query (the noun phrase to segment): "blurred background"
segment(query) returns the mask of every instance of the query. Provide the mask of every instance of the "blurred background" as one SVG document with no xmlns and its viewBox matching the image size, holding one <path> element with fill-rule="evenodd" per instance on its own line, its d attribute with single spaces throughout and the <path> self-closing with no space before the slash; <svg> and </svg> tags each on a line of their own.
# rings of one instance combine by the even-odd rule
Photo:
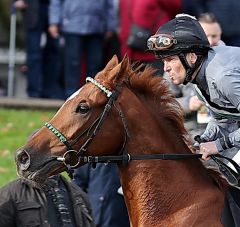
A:
<svg viewBox="0 0 240 227">
<path fill-rule="evenodd" d="M 1 0 L 0 3 L 0 97 L 7 95 L 8 72 L 9 54 L 10 32 L 11 5 L 11 1 L 7 0 Z M 16 65 L 14 69 L 15 79 L 15 92 L 14 90 L 15 95 L 21 98 L 26 98 L 26 93 L 25 91 L 26 87 L 26 79 L 24 75 L 21 71 L 21 66 L 25 63 L 26 55 L 24 49 L 24 41 L 23 30 L 21 24 L 21 17 L 20 12 L 16 12 L 16 37 L 15 62 Z"/>
</svg>

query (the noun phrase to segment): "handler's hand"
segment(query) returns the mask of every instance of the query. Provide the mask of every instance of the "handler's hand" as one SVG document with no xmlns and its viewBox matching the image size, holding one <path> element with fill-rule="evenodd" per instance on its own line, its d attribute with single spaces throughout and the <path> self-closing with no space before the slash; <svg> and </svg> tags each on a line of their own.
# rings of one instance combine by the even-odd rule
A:
<svg viewBox="0 0 240 227">
<path fill-rule="evenodd" d="M 58 25 L 54 24 L 53 24 L 49 26 L 48 29 L 48 30 L 50 34 L 53 38 L 58 38 L 59 36 L 59 29 Z"/>
<path fill-rule="evenodd" d="M 18 0 L 14 2 L 14 6 L 18 9 L 23 9 L 27 8 L 27 5 L 25 1 L 23 0 Z"/>
<path fill-rule="evenodd" d="M 211 142 L 201 143 L 200 144 L 200 149 L 199 153 L 202 154 L 202 159 L 205 160 L 209 160 L 211 158 L 210 155 L 218 154 L 219 153 L 216 145 L 214 141 L 209 141 Z"/>
</svg>

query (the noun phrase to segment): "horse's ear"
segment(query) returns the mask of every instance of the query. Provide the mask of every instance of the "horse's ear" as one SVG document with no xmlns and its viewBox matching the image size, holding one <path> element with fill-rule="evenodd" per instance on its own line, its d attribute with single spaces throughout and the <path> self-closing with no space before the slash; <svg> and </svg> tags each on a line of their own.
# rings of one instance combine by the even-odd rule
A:
<svg viewBox="0 0 240 227">
<path fill-rule="evenodd" d="M 108 75 L 109 81 L 114 81 L 112 82 L 116 84 L 118 83 L 125 78 L 127 69 L 129 64 L 129 60 L 128 57 L 125 56 L 121 63 L 117 64 L 109 73 Z"/>
<path fill-rule="evenodd" d="M 118 66 L 118 59 L 116 55 L 114 55 L 111 60 L 106 64 L 108 65 L 106 65 L 104 70 L 109 71 L 111 71 L 117 64 Z"/>
<path fill-rule="evenodd" d="M 126 75 L 127 70 L 128 71 L 129 64 L 130 66 L 129 58 L 125 55 L 121 63 L 120 64 L 120 68 L 118 73 L 115 79 L 115 82 L 117 82 L 121 80 L 122 77 L 123 79 Z"/>
<path fill-rule="evenodd" d="M 129 57 L 128 59 L 127 55 L 125 55 L 121 63 L 121 70 L 125 70 L 125 72 L 130 64 Z"/>
</svg>

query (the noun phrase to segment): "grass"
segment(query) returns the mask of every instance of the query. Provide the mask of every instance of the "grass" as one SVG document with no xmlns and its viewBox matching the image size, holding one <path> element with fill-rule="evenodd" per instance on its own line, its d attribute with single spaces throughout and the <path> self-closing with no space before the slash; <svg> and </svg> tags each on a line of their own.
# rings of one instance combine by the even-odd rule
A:
<svg viewBox="0 0 240 227">
<path fill-rule="evenodd" d="M 15 151 L 20 147 L 24 145 L 29 135 L 36 129 L 42 127 L 45 122 L 52 118 L 56 111 L 47 111 L 29 110 L 0 108 L 0 187 L 17 178 L 16 172 L 16 168 L 14 158 Z"/>
</svg>

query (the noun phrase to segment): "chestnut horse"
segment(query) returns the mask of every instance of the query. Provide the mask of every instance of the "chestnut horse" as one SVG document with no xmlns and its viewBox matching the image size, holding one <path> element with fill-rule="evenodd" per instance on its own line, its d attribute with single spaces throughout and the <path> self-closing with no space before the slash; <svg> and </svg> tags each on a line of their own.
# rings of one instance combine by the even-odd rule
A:
<svg viewBox="0 0 240 227">
<path fill-rule="evenodd" d="M 121 182 L 132 226 L 137 227 L 180 227 L 193 226 L 212 227 L 223 226 L 220 218 L 224 205 L 225 191 L 215 183 L 221 180 L 219 176 L 214 180 L 198 158 L 176 160 L 158 160 L 159 156 L 163 159 L 170 153 L 176 153 L 187 157 L 193 155 L 187 144 L 186 133 L 183 124 L 183 118 L 181 108 L 170 92 L 165 80 L 160 77 L 154 76 L 154 69 L 147 67 L 143 70 L 133 70 L 127 58 L 119 63 L 117 57 L 114 56 L 103 70 L 96 75 L 95 79 L 87 78 L 88 83 L 70 97 L 66 101 L 53 118 L 31 137 L 27 143 L 17 151 L 16 156 L 17 169 L 20 176 L 41 184 L 49 176 L 65 171 L 68 166 L 77 167 L 82 165 L 86 162 L 119 161 L 119 166 Z"/>
</svg>

